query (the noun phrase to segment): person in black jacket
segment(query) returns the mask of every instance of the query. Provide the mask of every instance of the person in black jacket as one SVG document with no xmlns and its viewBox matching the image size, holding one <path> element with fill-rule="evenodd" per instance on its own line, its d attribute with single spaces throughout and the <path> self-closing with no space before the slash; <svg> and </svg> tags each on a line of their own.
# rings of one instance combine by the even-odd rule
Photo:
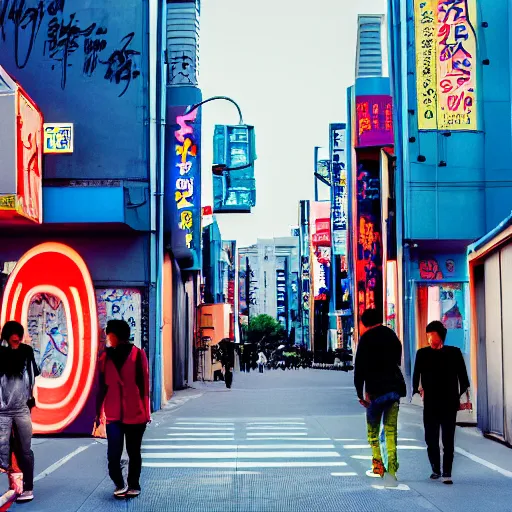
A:
<svg viewBox="0 0 512 512">
<path fill-rule="evenodd" d="M 404 379 L 400 369 L 402 354 L 402 346 L 400 341 L 393 330 L 383 325 L 379 313 L 374 309 L 367 309 L 360 319 L 367 330 L 360 338 L 357 350 L 355 363 L 354 382 L 360 403 L 367 409 L 367 426 L 369 443 L 372 449 L 372 469 L 367 472 L 368 476 L 384 477 L 386 470 L 394 482 L 398 468 L 397 447 L 397 433 L 398 415 L 400 398 L 406 396 L 406 388 Z M 382 418 L 383 420 L 388 464 L 386 469 L 383 462 L 379 438 Z"/>
<path fill-rule="evenodd" d="M 417 352 L 413 377 L 413 394 L 420 393 L 424 401 L 424 418 L 425 438 L 429 460 L 432 468 L 431 479 L 436 480 L 441 477 L 441 464 L 439 440 L 440 429 L 442 433 L 443 451 L 443 470 L 442 475 L 444 484 L 453 484 L 452 477 L 452 470 L 454 455 L 454 443 L 457 413 L 460 403 L 460 397 L 469 390 L 470 385 L 462 353 L 459 348 L 444 345 L 447 333 L 445 326 L 439 320 L 429 323 L 426 330 L 429 347 L 423 348 Z"/>
<path fill-rule="evenodd" d="M 33 500 L 34 468 L 34 456 L 31 445 L 32 433 L 31 409 L 35 406 L 34 391 L 35 378 L 39 375 L 39 370 L 35 360 L 32 346 L 22 343 L 25 332 L 23 326 L 15 321 L 7 321 L 2 329 L 1 336 L 2 342 L 0 348 L 0 472 L 8 472 L 11 459 L 11 450 L 14 450 L 15 455 L 23 474 L 23 484 L 24 490 L 17 500 L 22 502 Z M 12 436 L 14 430 L 14 443 Z"/>
</svg>

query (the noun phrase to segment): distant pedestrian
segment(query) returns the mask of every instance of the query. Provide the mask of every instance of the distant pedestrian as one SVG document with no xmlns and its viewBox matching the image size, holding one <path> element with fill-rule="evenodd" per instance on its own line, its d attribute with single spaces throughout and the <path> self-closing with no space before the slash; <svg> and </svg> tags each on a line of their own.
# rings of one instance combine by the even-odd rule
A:
<svg viewBox="0 0 512 512">
<path fill-rule="evenodd" d="M 18 496 L 17 501 L 24 502 L 33 500 L 34 456 L 31 446 L 32 430 L 31 410 L 35 405 L 33 394 L 35 379 L 39 374 L 32 347 L 22 342 L 25 333 L 22 325 L 14 321 L 8 321 L 4 326 L 1 333 L 2 345 L 0 349 L 0 471 L 14 473 L 11 465 L 13 449 L 23 476 L 23 492 Z M 14 475 L 10 478 L 12 485 Z"/>
<path fill-rule="evenodd" d="M 392 483 L 396 482 L 396 474 L 399 467 L 397 453 L 397 429 L 400 398 L 406 396 L 406 385 L 400 368 L 401 362 L 402 346 L 394 331 L 382 324 L 382 320 L 378 312 L 374 309 L 368 309 L 363 313 L 361 320 L 366 330 L 359 340 L 355 363 L 354 381 L 359 401 L 367 409 L 367 424 L 368 440 L 372 450 L 372 468 L 367 472 L 368 476 L 384 477 L 386 471 L 390 476 Z M 387 458 L 387 468 L 385 467 L 382 456 L 379 438 L 382 419 L 386 444 Z"/>
<path fill-rule="evenodd" d="M 130 343 L 130 326 L 123 320 L 109 320 L 106 331 L 108 347 L 100 359 L 99 368 L 100 387 L 97 402 L 97 413 L 96 424 L 99 424 L 102 407 L 106 417 L 106 429 L 108 445 L 108 464 L 109 474 L 116 487 L 113 495 L 118 498 L 139 496 L 141 489 L 139 480 L 142 466 L 141 449 L 142 439 L 147 425 L 151 420 L 149 398 L 149 372 L 147 358 L 145 352 Z M 125 439 L 129 460 L 127 486 L 125 482 L 121 466 L 121 461 Z"/>
<path fill-rule="evenodd" d="M 225 338 L 219 342 L 218 346 L 219 354 L 219 359 L 222 365 L 222 369 L 223 371 L 226 388 L 230 389 L 232 385 L 233 380 L 234 358 L 234 344 L 229 338 Z"/>
<path fill-rule="evenodd" d="M 427 326 L 426 330 L 429 347 L 422 348 L 417 352 L 413 377 L 413 394 L 419 393 L 424 401 L 424 408 L 423 415 L 428 457 L 432 468 L 431 479 L 436 480 L 442 477 L 444 484 L 453 484 L 452 473 L 457 412 L 460 406 L 460 397 L 469 390 L 470 384 L 463 356 L 459 348 L 444 345 L 448 331 L 440 321 L 434 321 Z M 443 465 L 441 474 L 441 462 L 439 441 L 440 429 L 442 434 L 443 452 Z"/>
<path fill-rule="evenodd" d="M 258 361 L 257 361 L 259 369 L 259 373 L 264 373 L 264 366 L 268 363 L 267 358 L 264 353 L 263 351 L 260 351 L 258 355 Z"/>
</svg>

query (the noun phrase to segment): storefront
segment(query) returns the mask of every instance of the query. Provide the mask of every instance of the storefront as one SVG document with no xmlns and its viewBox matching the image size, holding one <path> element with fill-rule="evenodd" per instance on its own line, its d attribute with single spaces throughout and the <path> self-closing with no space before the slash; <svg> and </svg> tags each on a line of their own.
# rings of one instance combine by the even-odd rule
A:
<svg viewBox="0 0 512 512">
<path fill-rule="evenodd" d="M 469 254 L 471 293 L 471 305 L 473 361 L 472 371 L 477 402 L 477 419 L 479 428 L 486 434 L 512 445 L 512 376 L 506 365 L 512 358 L 512 214 L 493 231 L 469 247 Z"/>
</svg>

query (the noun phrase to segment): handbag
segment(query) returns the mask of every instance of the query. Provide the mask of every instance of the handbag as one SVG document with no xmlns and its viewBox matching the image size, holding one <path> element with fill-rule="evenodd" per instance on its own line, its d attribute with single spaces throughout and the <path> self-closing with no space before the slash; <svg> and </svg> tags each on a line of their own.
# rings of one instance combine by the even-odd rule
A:
<svg viewBox="0 0 512 512">
<path fill-rule="evenodd" d="M 106 439 L 107 435 L 106 434 L 106 419 L 103 413 L 100 418 L 98 424 L 95 420 L 93 428 L 92 435 L 95 438 Z"/>
<path fill-rule="evenodd" d="M 469 389 L 466 393 L 466 401 L 464 402 L 460 402 L 459 405 L 459 411 L 467 411 L 472 412 L 473 410 L 473 406 L 472 404 Z"/>
</svg>

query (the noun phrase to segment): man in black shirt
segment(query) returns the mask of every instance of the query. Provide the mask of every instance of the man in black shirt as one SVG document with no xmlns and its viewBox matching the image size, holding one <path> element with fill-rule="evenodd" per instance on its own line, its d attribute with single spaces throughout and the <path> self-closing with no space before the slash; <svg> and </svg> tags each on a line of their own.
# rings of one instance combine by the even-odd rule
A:
<svg viewBox="0 0 512 512">
<path fill-rule="evenodd" d="M 354 382 L 360 403 L 367 409 L 367 420 L 368 438 L 372 451 L 372 469 L 367 472 L 367 476 L 378 476 L 383 477 L 386 470 L 382 458 L 379 438 L 382 418 L 383 420 L 388 464 L 387 471 L 394 482 L 398 468 L 397 449 L 397 430 L 399 403 L 401 397 L 406 396 L 405 382 L 400 368 L 402 353 L 402 344 L 392 329 L 382 325 L 382 320 L 378 312 L 374 309 L 367 309 L 360 319 L 367 330 L 360 338 L 357 351 L 355 363 Z"/>
<path fill-rule="evenodd" d="M 461 395 L 468 391 L 470 385 L 463 356 L 459 348 L 444 346 L 447 330 L 440 321 L 434 321 L 429 324 L 426 329 L 429 347 L 423 348 L 417 352 L 413 377 L 413 394 L 420 393 L 424 401 L 424 417 L 425 439 L 427 446 L 427 450 L 432 469 L 431 479 L 436 480 L 441 477 L 441 465 L 439 439 L 440 429 L 442 433 L 443 451 L 443 471 L 442 475 L 444 484 L 453 484 L 452 477 L 452 469 L 454 454 L 454 442 L 457 412 L 459 408 Z"/>
</svg>

